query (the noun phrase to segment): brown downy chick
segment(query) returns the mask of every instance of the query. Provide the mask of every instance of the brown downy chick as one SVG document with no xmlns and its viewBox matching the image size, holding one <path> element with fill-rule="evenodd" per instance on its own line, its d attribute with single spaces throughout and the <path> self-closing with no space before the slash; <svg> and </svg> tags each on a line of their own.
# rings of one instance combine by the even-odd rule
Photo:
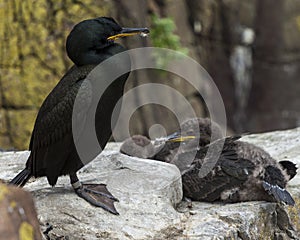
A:
<svg viewBox="0 0 300 240">
<path fill-rule="evenodd" d="M 198 147 L 202 147 L 210 143 L 211 136 L 213 131 L 216 139 L 222 138 L 223 137 L 221 128 L 217 123 L 211 122 L 211 120 L 207 118 L 192 118 L 185 121 L 180 125 L 180 129 L 176 132 L 166 137 L 156 139 L 151 142 L 147 137 L 139 135 L 132 136 L 131 138 L 125 140 L 121 147 L 120 151 L 125 154 L 142 158 L 146 158 L 158 160 L 170 163 L 170 162 L 174 162 L 178 153 L 182 151 L 186 151 L 194 149 Z"/>
<path fill-rule="evenodd" d="M 190 151 L 181 153 L 177 158 L 181 161 L 191 161 L 191 157 L 195 156 L 189 169 L 183 173 L 182 178 L 184 195 L 194 200 L 211 202 L 215 201 L 234 202 L 261 200 L 273 202 L 283 202 L 289 205 L 294 205 L 295 203 L 289 192 L 285 189 L 287 182 L 295 176 L 297 168 L 292 162 L 286 161 L 278 162 L 271 157 L 268 153 L 261 148 L 249 143 L 238 141 L 238 137 L 229 137 L 225 139 L 223 148 L 220 139 L 207 146 L 198 150 Z M 216 156 L 215 151 L 222 148 L 220 156 Z M 209 169 L 208 174 L 203 174 L 207 169 Z M 212 148 L 209 153 L 208 148 Z"/>
</svg>

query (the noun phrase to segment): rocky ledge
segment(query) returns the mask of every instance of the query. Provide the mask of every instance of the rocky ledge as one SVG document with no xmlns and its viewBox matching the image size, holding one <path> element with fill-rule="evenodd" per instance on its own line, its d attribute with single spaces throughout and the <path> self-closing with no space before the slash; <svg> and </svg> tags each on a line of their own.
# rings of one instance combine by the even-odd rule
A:
<svg viewBox="0 0 300 240">
<path fill-rule="evenodd" d="M 69 183 L 68 177 L 61 177 L 54 189 L 48 185 L 46 178 L 34 179 L 27 184 L 25 189 L 31 192 L 34 198 L 42 231 L 50 224 L 54 227 L 48 234 L 48 239 L 244 239 L 300 239 L 297 235 L 300 230 L 300 173 L 289 183 L 289 189 L 296 201 L 296 205 L 292 207 L 283 206 L 280 204 L 264 202 L 247 202 L 235 204 L 230 204 L 194 202 L 189 203 L 182 200 L 181 178 L 178 170 L 175 166 L 166 163 L 129 157 L 118 152 L 120 143 L 110 143 L 102 154 L 80 171 L 79 176 L 83 182 L 106 183 L 110 192 L 120 200 L 115 205 L 120 215 L 115 216 L 103 210 L 92 206 L 75 195 Z M 256 144 L 262 147 L 278 160 L 288 159 L 300 165 L 300 128 L 246 136 L 242 140 Z M 23 168 L 29 152 L 0 152 L 0 178 L 7 180 L 12 178 Z"/>
</svg>

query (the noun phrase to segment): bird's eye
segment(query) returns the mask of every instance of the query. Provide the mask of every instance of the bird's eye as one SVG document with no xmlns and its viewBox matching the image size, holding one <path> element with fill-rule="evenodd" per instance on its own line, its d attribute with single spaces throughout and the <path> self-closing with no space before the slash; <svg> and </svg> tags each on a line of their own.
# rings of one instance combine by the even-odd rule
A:
<svg viewBox="0 0 300 240">
<path fill-rule="evenodd" d="M 193 130 L 188 130 L 187 134 L 190 135 L 192 135 L 193 134 Z"/>
</svg>

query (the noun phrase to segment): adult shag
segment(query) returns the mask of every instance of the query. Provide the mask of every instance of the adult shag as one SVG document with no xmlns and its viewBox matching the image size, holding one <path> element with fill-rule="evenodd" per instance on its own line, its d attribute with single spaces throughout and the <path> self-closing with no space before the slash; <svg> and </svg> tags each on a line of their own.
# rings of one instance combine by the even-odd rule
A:
<svg viewBox="0 0 300 240">
<path fill-rule="evenodd" d="M 68 56 L 75 64 L 63 77 L 57 85 L 46 98 L 39 111 L 32 134 L 29 149 L 31 152 L 26 164 L 25 169 L 16 176 L 10 183 L 15 185 L 22 186 L 33 176 L 38 177 L 46 176 L 50 185 L 55 185 L 59 176 L 64 175 L 69 175 L 71 183 L 77 195 L 84 199 L 93 205 L 104 209 L 114 214 L 118 214 L 114 206 L 114 201 L 117 201 L 107 189 L 104 184 L 81 184 L 77 176 L 76 172 L 84 166 L 76 150 L 72 129 L 72 116 L 74 103 L 76 97 L 81 97 L 82 107 L 79 111 L 76 120 L 84 125 L 86 114 L 90 106 L 91 98 L 98 92 L 94 92 L 88 83 L 87 76 L 98 64 L 114 55 L 126 51 L 124 47 L 114 42 L 117 38 L 149 33 L 148 28 L 122 28 L 116 23 L 114 19 L 105 17 L 98 17 L 100 18 L 91 19 L 80 22 L 75 26 L 67 37 L 66 48 Z M 97 154 L 104 148 L 110 137 L 112 132 L 111 127 L 111 121 L 112 113 L 117 102 L 122 96 L 125 83 L 129 74 L 130 68 L 130 59 L 128 55 L 128 61 L 122 60 L 115 62 L 113 68 L 125 67 L 128 71 L 109 85 L 102 96 L 98 105 L 95 116 L 96 132 L 100 147 Z M 81 86 L 84 90 L 81 92 L 81 96 L 76 96 Z M 99 81 L 103 80 L 100 75 Z"/>
</svg>

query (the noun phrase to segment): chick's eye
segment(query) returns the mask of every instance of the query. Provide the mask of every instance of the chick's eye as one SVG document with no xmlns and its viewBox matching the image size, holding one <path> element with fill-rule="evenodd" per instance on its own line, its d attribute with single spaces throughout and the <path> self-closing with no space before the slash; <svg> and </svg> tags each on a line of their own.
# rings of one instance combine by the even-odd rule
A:
<svg viewBox="0 0 300 240">
<path fill-rule="evenodd" d="M 192 130 L 188 130 L 187 133 L 188 134 L 190 135 L 193 134 L 194 131 Z"/>
</svg>

